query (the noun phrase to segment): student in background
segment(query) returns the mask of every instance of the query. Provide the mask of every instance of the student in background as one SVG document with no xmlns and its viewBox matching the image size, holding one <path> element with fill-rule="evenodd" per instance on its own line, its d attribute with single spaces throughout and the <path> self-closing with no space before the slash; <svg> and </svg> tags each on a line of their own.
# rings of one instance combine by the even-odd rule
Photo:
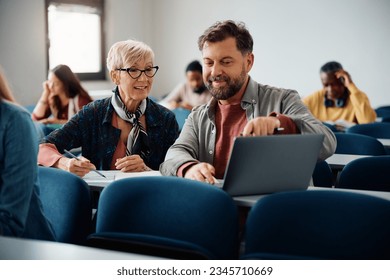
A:
<svg viewBox="0 0 390 280">
<path fill-rule="evenodd" d="M 197 42 L 203 57 L 203 79 L 213 98 L 206 104 L 194 109 L 188 118 L 179 137 L 174 144 L 168 151 L 165 161 L 160 167 L 160 172 L 164 175 L 178 176 L 205 182 L 214 183 L 215 178 L 219 179 L 223 178 L 234 138 L 240 134 L 244 136 L 273 135 L 278 128 L 284 129 L 281 133 L 289 134 L 300 133 L 304 134 L 313 133 L 326 135 L 318 159 L 325 159 L 334 153 L 336 146 L 335 136 L 330 130 L 312 116 L 302 102 L 297 92 L 293 90 L 288 90 L 262 85 L 253 80 L 248 74 L 254 64 L 253 39 L 243 23 L 237 23 L 230 21 L 218 22 L 206 30 Z"/>
<path fill-rule="evenodd" d="M 4 75 L 0 68 L 0 235 L 37 239 L 54 240 L 54 235 L 50 225 L 45 217 L 39 197 L 38 182 L 38 168 L 36 163 L 37 159 L 38 143 L 36 131 L 29 113 L 24 109 L 16 104 Z"/>
<path fill-rule="evenodd" d="M 42 124 L 41 128 L 45 136 L 55 129 L 64 124 L 84 106 L 93 100 L 82 86 L 78 78 L 67 65 L 58 65 L 50 71 L 47 81 L 43 82 L 43 91 L 39 100 L 32 114 L 32 119 Z"/>
<path fill-rule="evenodd" d="M 375 110 L 371 106 L 369 100 L 366 94 L 359 90 L 353 82 L 349 73 L 345 71 L 340 63 L 332 61 L 323 65 L 320 70 L 320 78 L 323 85 L 323 89 L 319 90 L 304 98 L 303 101 L 316 118 L 324 122 L 328 122 L 341 126 L 338 128 L 342 129 L 350 125 L 374 122 L 376 118 Z"/>
<path fill-rule="evenodd" d="M 202 72 L 202 66 L 199 61 L 195 60 L 188 64 L 185 71 L 186 75 L 186 81 L 176 86 L 170 94 L 161 101 L 163 105 L 170 109 L 181 107 L 190 110 L 194 107 L 207 103 L 211 97 L 211 95 L 209 91 L 206 87 L 203 81 Z"/>
<path fill-rule="evenodd" d="M 45 166 L 50 166 L 66 170 L 80 176 L 87 174 L 91 169 L 112 170 L 120 170 L 124 172 L 138 172 L 150 170 L 157 170 L 164 159 L 166 152 L 178 136 L 178 125 L 172 112 L 166 108 L 154 102 L 148 98 L 158 66 L 154 66 L 154 54 L 151 48 L 143 42 L 131 40 L 117 42 L 113 45 L 108 53 L 107 64 L 111 79 L 116 86 L 111 97 L 104 99 L 97 100 L 87 105 L 60 128 L 54 131 L 44 139 L 44 143 L 39 146 L 38 163 Z M 62 155 L 65 149 L 69 150 L 77 147 L 82 147 L 82 156 L 81 160 L 66 157 Z"/>
</svg>

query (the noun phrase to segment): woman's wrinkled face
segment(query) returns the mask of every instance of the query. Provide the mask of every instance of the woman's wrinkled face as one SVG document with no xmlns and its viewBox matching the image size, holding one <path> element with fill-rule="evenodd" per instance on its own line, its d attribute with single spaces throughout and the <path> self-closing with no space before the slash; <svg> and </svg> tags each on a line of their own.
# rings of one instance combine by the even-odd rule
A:
<svg viewBox="0 0 390 280">
<path fill-rule="evenodd" d="M 133 78 L 137 72 L 137 70 L 145 70 L 150 68 L 154 66 L 151 58 L 145 58 L 138 61 L 131 65 L 127 64 L 122 67 L 123 69 L 130 68 L 129 73 L 126 71 L 116 71 L 117 78 L 113 81 L 118 85 L 120 94 L 122 99 L 125 104 L 127 104 L 134 101 L 139 102 L 147 98 L 151 90 L 154 78 L 155 77 L 148 77 L 143 71 L 140 76 L 136 78 Z"/>
</svg>

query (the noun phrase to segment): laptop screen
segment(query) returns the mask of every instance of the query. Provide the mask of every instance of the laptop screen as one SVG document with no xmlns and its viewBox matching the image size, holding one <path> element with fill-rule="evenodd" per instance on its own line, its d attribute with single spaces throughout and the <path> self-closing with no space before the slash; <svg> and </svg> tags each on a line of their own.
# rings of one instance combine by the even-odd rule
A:
<svg viewBox="0 0 390 280">
<path fill-rule="evenodd" d="M 323 135 L 307 134 L 308 135 L 297 134 L 292 135 L 279 135 L 247 137 L 237 137 L 234 142 L 223 182 L 223 189 L 233 196 L 250 195 L 257 195 L 282 191 L 301 190 L 307 189 L 321 148 L 324 137 Z"/>
</svg>

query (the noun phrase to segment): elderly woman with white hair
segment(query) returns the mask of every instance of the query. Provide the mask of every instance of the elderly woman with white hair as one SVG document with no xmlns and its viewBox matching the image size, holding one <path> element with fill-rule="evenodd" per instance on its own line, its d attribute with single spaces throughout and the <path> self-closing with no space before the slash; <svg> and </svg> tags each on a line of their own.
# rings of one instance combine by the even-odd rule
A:
<svg viewBox="0 0 390 280">
<path fill-rule="evenodd" d="M 157 170 L 164 159 L 166 152 L 178 136 L 178 126 L 174 114 L 169 110 L 148 98 L 158 66 L 154 66 L 154 54 L 151 48 L 143 42 L 132 40 L 116 42 L 110 49 L 107 59 L 107 65 L 111 79 L 116 86 L 111 97 L 95 101 L 85 106 L 61 128 L 54 131 L 45 138 L 39 148 L 38 163 L 45 166 L 50 166 L 66 170 L 82 177 L 92 169 L 109 170 L 120 170 L 124 172 L 138 172 L 150 170 Z M 68 150 L 82 147 L 82 156 L 79 160 L 63 156 L 64 150 Z"/>
</svg>

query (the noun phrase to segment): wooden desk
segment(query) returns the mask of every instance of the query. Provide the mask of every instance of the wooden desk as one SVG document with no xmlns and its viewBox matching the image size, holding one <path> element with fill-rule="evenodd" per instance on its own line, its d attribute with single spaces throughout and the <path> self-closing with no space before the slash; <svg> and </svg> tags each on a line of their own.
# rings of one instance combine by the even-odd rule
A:
<svg viewBox="0 0 390 280">
<path fill-rule="evenodd" d="M 367 157 L 370 157 L 366 155 L 360 155 L 342 154 L 334 154 L 325 161 L 328 163 L 332 170 L 334 170 L 339 171 L 343 169 L 345 165 L 352 161 L 356 159 Z"/>
<path fill-rule="evenodd" d="M 161 258 L 145 255 L 107 250 L 76 245 L 56 242 L 36 240 L 0 236 L 0 259 L 3 260 L 100 260 L 141 260 L 152 259 L 156 260 Z"/>
<path fill-rule="evenodd" d="M 308 191 L 324 190 L 333 191 L 341 191 L 359 193 L 373 196 L 385 199 L 390 201 L 390 192 L 371 191 L 365 190 L 344 189 L 338 188 L 329 188 L 319 187 L 309 186 Z M 266 196 L 267 195 L 258 195 L 256 196 L 247 196 L 235 197 L 233 198 L 237 205 L 238 206 L 248 207 L 252 207 L 258 200 Z"/>
</svg>

